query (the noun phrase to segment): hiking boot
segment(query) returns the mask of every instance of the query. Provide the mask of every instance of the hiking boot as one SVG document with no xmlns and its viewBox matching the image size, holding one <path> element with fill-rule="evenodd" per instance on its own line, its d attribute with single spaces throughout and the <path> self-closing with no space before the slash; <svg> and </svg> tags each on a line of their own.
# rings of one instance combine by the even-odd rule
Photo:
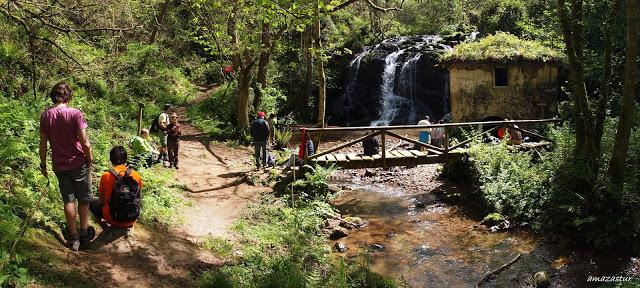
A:
<svg viewBox="0 0 640 288">
<path fill-rule="evenodd" d="M 95 236 L 95 231 L 94 227 L 90 226 L 86 229 L 88 230 L 81 231 L 80 238 L 80 249 L 84 250 L 84 249 L 88 248 L 89 245 Z"/>
<path fill-rule="evenodd" d="M 128 238 L 132 238 L 133 236 L 133 232 L 132 228 L 126 228 L 125 233 L 125 237 Z"/>
<path fill-rule="evenodd" d="M 75 239 L 68 242 L 67 245 L 72 251 L 77 252 L 80 250 L 80 241 L 77 239 Z"/>
</svg>

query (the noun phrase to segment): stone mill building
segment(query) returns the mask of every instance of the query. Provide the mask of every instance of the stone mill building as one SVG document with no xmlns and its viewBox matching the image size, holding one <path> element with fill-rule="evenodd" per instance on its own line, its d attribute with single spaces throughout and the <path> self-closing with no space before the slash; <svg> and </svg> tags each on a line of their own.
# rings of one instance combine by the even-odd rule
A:
<svg viewBox="0 0 640 288">
<path fill-rule="evenodd" d="M 479 41 L 460 44 L 444 56 L 441 64 L 448 67 L 450 76 L 450 109 L 452 121 L 457 122 L 489 120 L 495 120 L 499 118 L 520 119 L 535 119 L 550 118 L 556 115 L 559 91 L 558 76 L 558 68 L 562 61 L 561 54 L 536 42 L 519 39 L 515 36 L 503 32 L 484 38 Z"/>
</svg>

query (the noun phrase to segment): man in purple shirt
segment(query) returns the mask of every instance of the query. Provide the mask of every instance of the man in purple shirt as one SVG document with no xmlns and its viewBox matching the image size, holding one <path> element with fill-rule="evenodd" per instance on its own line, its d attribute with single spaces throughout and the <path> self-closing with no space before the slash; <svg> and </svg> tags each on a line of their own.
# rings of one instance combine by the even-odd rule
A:
<svg viewBox="0 0 640 288">
<path fill-rule="evenodd" d="M 48 178 L 48 173 L 46 163 L 48 144 L 51 146 L 53 170 L 58 179 L 60 190 L 64 204 L 64 209 L 67 225 L 66 233 L 69 237 L 69 245 L 72 250 L 76 251 L 87 246 L 96 232 L 88 226 L 89 206 L 93 198 L 91 184 L 91 165 L 93 161 L 90 144 L 86 133 L 87 123 L 81 111 L 77 109 L 68 107 L 73 91 L 67 83 L 62 82 L 55 85 L 50 93 L 50 97 L 54 105 L 43 112 L 40 119 L 40 167 L 43 175 Z M 76 223 L 76 198 L 79 204 L 80 228 L 79 236 Z"/>
</svg>

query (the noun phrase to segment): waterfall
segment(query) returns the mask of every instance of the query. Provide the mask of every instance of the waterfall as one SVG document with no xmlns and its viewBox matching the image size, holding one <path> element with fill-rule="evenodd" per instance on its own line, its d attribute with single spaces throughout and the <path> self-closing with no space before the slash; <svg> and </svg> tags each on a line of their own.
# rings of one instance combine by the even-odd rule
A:
<svg viewBox="0 0 640 288">
<path fill-rule="evenodd" d="M 395 93 L 396 72 L 398 64 L 397 61 L 399 56 L 405 52 L 405 50 L 399 50 L 388 55 L 385 60 L 385 66 L 383 76 L 382 75 L 383 82 L 381 86 L 382 95 L 381 99 L 382 103 L 382 109 L 380 119 L 371 122 L 371 126 L 382 126 L 389 125 L 398 114 L 400 111 L 401 104 L 407 100 Z"/>
<path fill-rule="evenodd" d="M 448 71 L 444 68 L 436 66 L 441 55 L 450 48 L 449 43 L 438 36 L 427 35 L 397 37 L 385 40 L 375 46 L 368 47 L 353 57 L 346 65 L 344 88 L 335 99 L 340 101 L 332 103 L 332 110 L 339 124 L 349 126 L 414 124 L 425 115 L 429 115 L 435 119 L 441 119 L 448 111 Z"/>
<path fill-rule="evenodd" d="M 416 83 L 418 83 L 417 74 L 417 65 L 423 53 L 416 53 L 416 55 L 406 62 L 402 67 L 400 74 L 399 82 L 400 86 L 402 95 L 404 95 L 409 104 L 409 115 L 408 119 L 409 123 L 416 123 L 418 118 L 422 118 L 423 115 L 417 115 L 416 108 L 414 104 L 418 97 L 416 89 Z"/>
</svg>

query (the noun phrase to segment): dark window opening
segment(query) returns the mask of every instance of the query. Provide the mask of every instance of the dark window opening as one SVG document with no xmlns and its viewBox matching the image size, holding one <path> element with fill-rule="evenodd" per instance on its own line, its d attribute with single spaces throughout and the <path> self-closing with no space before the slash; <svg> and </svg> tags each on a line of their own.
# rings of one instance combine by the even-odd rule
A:
<svg viewBox="0 0 640 288">
<path fill-rule="evenodd" d="M 494 79 L 495 77 L 495 86 L 508 86 L 508 70 L 505 66 L 500 68 L 495 68 Z"/>
</svg>

